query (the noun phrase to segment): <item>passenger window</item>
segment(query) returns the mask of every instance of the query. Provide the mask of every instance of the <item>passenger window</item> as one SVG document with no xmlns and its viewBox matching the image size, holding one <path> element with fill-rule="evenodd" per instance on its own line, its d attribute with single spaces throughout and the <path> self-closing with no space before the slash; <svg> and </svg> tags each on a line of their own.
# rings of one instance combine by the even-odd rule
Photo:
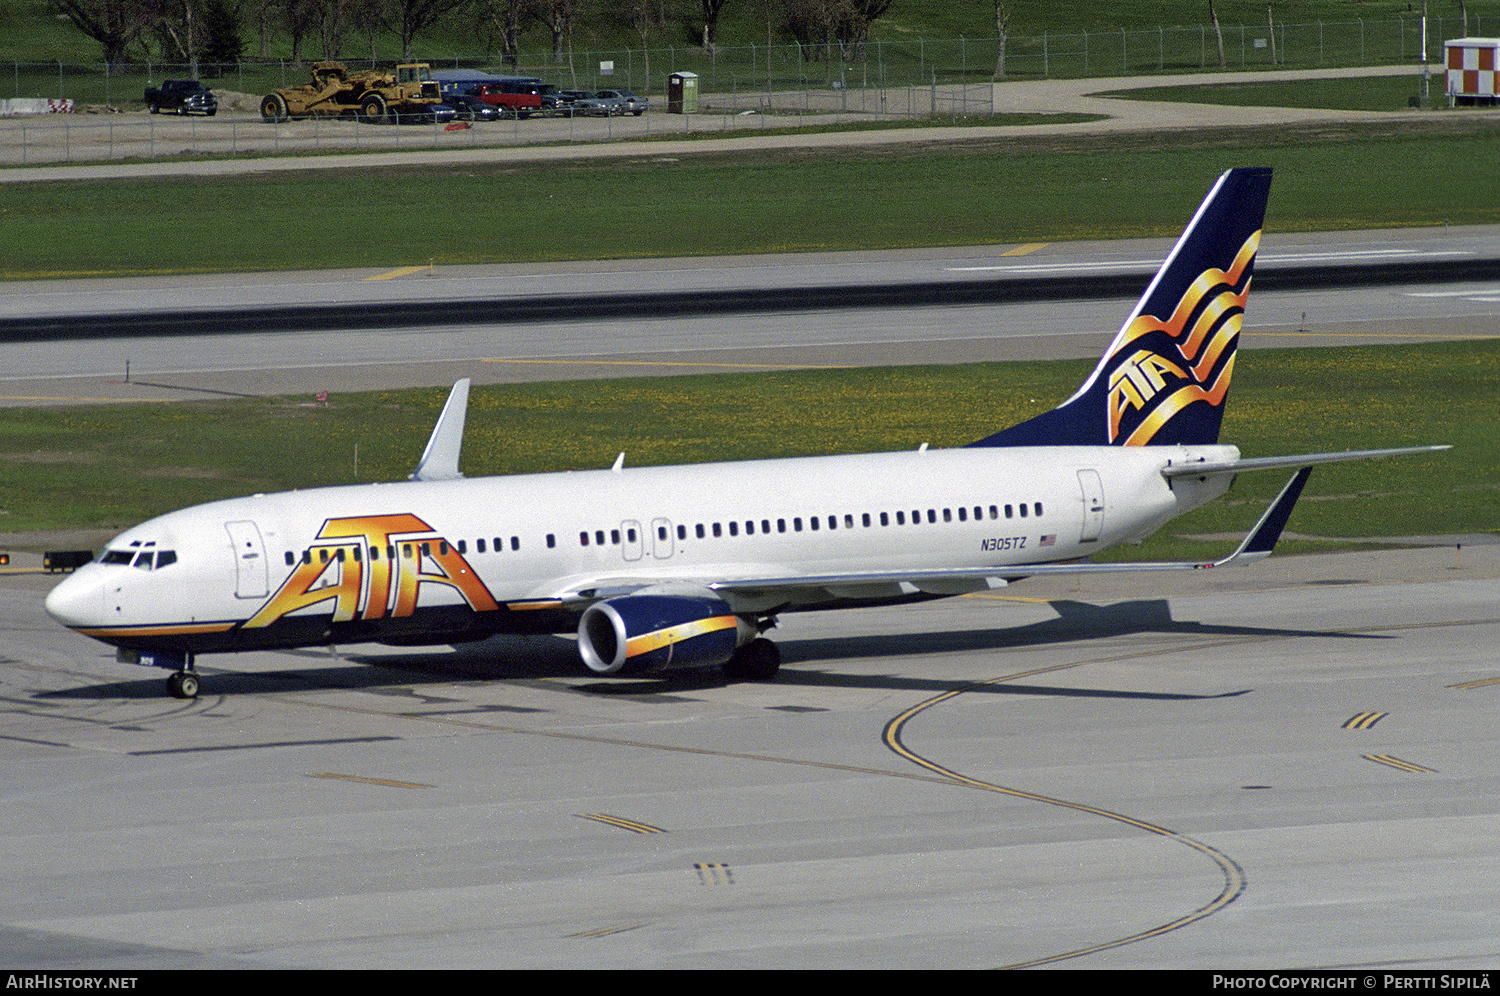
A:
<svg viewBox="0 0 1500 996">
<path fill-rule="evenodd" d="M 481 554 L 486 552 L 486 541 L 483 537 L 476 540 L 476 552 Z"/>
<path fill-rule="evenodd" d="M 586 547 L 589 545 L 589 536 L 587 531 L 580 531 L 580 545 Z"/>
<path fill-rule="evenodd" d="M 285 562 L 289 567 L 295 564 L 295 557 L 292 551 L 285 551 Z"/>
<path fill-rule="evenodd" d="M 1043 513 L 1042 507 L 1042 503 L 1036 502 L 1034 505 L 1034 515 L 1037 517 L 1041 517 Z"/>
</svg>

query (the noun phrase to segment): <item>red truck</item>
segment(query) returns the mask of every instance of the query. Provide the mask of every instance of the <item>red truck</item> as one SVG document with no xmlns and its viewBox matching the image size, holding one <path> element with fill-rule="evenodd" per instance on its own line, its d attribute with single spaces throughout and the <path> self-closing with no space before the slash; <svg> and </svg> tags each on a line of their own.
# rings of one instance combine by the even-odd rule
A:
<svg viewBox="0 0 1500 996">
<path fill-rule="evenodd" d="M 471 92 L 485 102 L 500 109 L 503 116 L 521 118 L 542 113 L 544 104 L 542 93 L 549 86 L 536 79 L 506 79 L 495 82 L 478 84 Z"/>
</svg>

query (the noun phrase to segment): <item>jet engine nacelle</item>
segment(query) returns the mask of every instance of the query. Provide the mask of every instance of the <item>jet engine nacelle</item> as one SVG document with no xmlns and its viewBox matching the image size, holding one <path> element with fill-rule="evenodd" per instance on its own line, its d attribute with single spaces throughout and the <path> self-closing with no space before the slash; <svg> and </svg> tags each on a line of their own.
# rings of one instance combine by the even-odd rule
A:
<svg viewBox="0 0 1500 996">
<path fill-rule="evenodd" d="M 717 665 L 729 660 L 739 645 L 754 637 L 753 630 L 738 619 L 723 600 L 706 593 L 702 595 L 637 594 L 611 598 L 592 605 L 581 616 L 578 633 L 580 655 L 589 668 L 601 674 L 626 673 Z"/>
</svg>

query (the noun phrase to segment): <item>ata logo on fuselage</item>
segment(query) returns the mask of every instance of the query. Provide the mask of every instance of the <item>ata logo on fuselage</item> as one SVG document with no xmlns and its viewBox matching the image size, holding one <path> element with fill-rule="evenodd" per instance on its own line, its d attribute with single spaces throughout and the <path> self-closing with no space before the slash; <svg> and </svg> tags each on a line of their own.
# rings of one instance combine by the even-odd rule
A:
<svg viewBox="0 0 1500 996">
<path fill-rule="evenodd" d="M 456 590 L 475 611 L 493 611 L 499 606 L 457 549 L 422 520 L 411 513 L 327 519 L 317 537 L 275 594 L 244 624 L 247 629 L 267 626 L 293 611 L 334 599 L 331 622 L 405 617 L 414 614 L 423 585 L 440 585 Z"/>
</svg>

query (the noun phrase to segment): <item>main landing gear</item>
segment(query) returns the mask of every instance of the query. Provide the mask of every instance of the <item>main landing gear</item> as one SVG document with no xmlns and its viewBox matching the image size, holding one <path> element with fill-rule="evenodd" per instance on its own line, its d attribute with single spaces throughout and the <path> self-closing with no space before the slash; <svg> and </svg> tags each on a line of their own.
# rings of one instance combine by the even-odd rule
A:
<svg viewBox="0 0 1500 996">
<path fill-rule="evenodd" d="M 737 650 L 734 654 L 722 667 L 725 677 L 732 681 L 757 682 L 770 682 L 777 676 L 781 662 L 780 652 L 775 644 L 765 638 L 756 638 Z"/>
</svg>

